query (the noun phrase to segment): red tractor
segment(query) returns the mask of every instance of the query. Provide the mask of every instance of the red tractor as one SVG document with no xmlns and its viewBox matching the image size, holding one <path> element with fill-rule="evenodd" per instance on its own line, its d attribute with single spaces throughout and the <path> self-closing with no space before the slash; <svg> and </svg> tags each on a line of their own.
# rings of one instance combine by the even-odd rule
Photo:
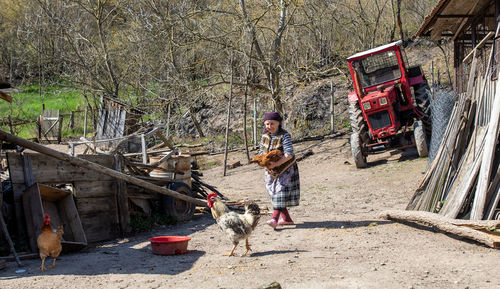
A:
<svg viewBox="0 0 500 289">
<path fill-rule="evenodd" d="M 419 156 L 423 157 L 428 155 L 428 144 L 430 140 L 432 127 L 431 123 L 430 94 L 428 85 L 420 66 L 407 67 L 407 60 L 402 45 L 403 41 L 398 41 L 359 53 L 347 58 L 355 91 L 349 94 L 349 111 L 352 130 L 351 141 L 352 154 L 357 168 L 363 168 L 367 166 L 366 155 L 373 154 L 392 149 L 404 149 L 409 147 L 416 146 Z M 413 130 L 409 129 L 413 124 Z"/>
</svg>

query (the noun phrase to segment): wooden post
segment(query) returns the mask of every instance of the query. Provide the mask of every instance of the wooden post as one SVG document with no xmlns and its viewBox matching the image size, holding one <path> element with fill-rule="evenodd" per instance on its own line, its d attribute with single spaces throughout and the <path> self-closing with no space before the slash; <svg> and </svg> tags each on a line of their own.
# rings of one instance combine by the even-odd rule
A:
<svg viewBox="0 0 500 289">
<path fill-rule="evenodd" d="M 131 232 L 130 221 L 130 216 L 128 204 L 127 188 L 126 183 L 122 180 L 117 179 L 116 181 L 117 191 L 116 189 L 117 194 L 116 197 L 118 206 L 119 220 L 120 227 L 122 235 Z M 123 156 L 118 154 L 114 154 L 114 169 L 121 173 L 123 168 Z"/>
<path fill-rule="evenodd" d="M 189 114 L 198 132 L 200 137 L 202 138 L 205 137 L 203 132 L 192 111 L 192 107 L 189 107 Z"/>
<path fill-rule="evenodd" d="M 41 120 L 42 116 L 38 114 L 36 123 L 37 127 L 37 136 L 38 142 L 41 142 L 42 140 L 42 135 Z"/>
<path fill-rule="evenodd" d="M 230 116 L 232 101 L 232 97 L 233 77 L 233 61 L 234 53 L 232 50 L 231 55 L 231 72 L 230 89 L 230 93 L 228 102 L 227 115 L 227 119 L 225 137 L 225 146 L 224 163 L 223 176 L 226 176 L 227 167 L 228 147 L 229 125 L 230 127 Z"/>
<path fill-rule="evenodd" d="M 144 134 L 141 134 L 141 140 L 142 154 L 143 164 L 147 164 L 147 150 L 145 138 Z"/>
<path fill-rule="evenodd" d="M 22 265 L 19 258 L 17 254 L 13 243 L 9 233 L 8 230 L 7 226 L 3 218 L 3 215 L 0 211 L 0 229 L 1 229 L 3 233 L 5 238 L 9 244 L 10 249 L 18 265 L 19 266 L 23 266 Z M 0 195 L 0 209 L 3 208 L 3 195 L 1 192 Z M 1 153 L 2 142 L 0 142 L 0 151 Z M 0 182 L 0 193 L 2 189 L 2 185 Z"/>
<path fill-rule="evenodd" d="M 89 108 L 85 107 L 84 118 L 83 136 L 84 137 L 86 137 L 87 129 L 87 121 L 88 109 Z"/>
<path fill-rule="evenodd" d="M 243 110 L 244 114 L 243 119 L 243 124 L 244 140 L 245 150 L 247 158 L 247 162 L 250 163 L 251 159 L 249 153 L 248 145 L 247 128 L 247 109 L 248 91 L 248 87 L 250 75 L 251 65 L 251 58 L 249 58 L 248 69 L 247 67 L 246 77 L 245 88 L 244 97 Z"/>
<path fill-rule="evenodd" d="M 166 133 L 166 138 L 170 137 L 169 136 L 170 121 L 171 111 L 171 102 L 168 103 L 167 112 L 167 116 Z"/>
<path fill-rule="evenodd" d="M 253 108 L 253 135 L 254 147 L 255 149 L 258 145 L 257 134 L 257 106 L 256 95 L 254 95 Z"/>
<path fill-rule="evenodd" d="M 431 61 L 431 88 L 430 86 L 431 91 L 431 95 L 434 96 L 434 88 L 435 84 L 434 73 L 434 61 Z"/>
<path fill-rule="evenodd" d="M 13 129 L 12 119 L 10 113 L 8 116 L 8 121 L 9 129 L 11 134 L 14 134 Z"/>
<path fill-rule="evenodd" d="M 61 143 L 62 135 L 62 125 L 64 116 L 61 114 L 59 117 L 58 131 L 57 138 L 57 142 L 58 144 Z"/>
<path fill-rule="evenodd" d="M 9 233 L 7 227 L 6 223 L 4 221 L 3 216 L 4 215 L 0 214 L 0 226 L 5 238 L 9 244 L 10 249 L 19 267 L 23 266 L 22 265 L 18 256 L 15 250 L 15 248 Z M 0 200 L 0 205 L 1 207 L 2 203 Z M 1 193 L 0 196 L 1 198 Z"/>
<path fill-rule="evenodd" d="M 68 154 L 57 151 L 47 147 L 24 139 L 0 130 L 0 140 L 14 143 L 21 146 L 44 154 L 80 167 L 89 169 L 124 181 L 144 188 L 188 202 L 201 206 L 206 207 L 206 201 L 193 198 L 177 192 L 131 176 L 116 171 L 95 163 L 75 157 L 71 156 Z"/>
<path fill-rule="evenodd" d="M 74 130 L 74 113 L 76 112 L 72 111 L 71 110 L 70 119 L 70 127 L 72 133 Z"/>
<path fill-rule="evenodd" d="M 331 128 L 331 132 L 332 136 L 335 132 L 334 123 L 334 86 L 332 81 L 330 84 L 331 95 L 330 100 L 330 116 Z"/>
</svg>

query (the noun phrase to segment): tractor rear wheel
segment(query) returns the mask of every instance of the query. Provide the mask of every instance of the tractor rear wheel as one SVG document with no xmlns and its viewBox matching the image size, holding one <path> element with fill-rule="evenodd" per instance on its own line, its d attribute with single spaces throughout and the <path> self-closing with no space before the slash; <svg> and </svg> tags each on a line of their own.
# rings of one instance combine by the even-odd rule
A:
<svg viewBox="0 0 500 289">
<path fill-rule="evenodd" d="M 425 130 L 425 126 L 422 121 L 418 121 L 414 123 L 414 137 L 417 150 L 419 157 L 424 157 L 428 156 L 428 147 L 426 139 L 426 136 L 424 132 Z"/>
<path fill-rule="evenodd" d="M 430 141 L 432 133 L 431 105 L 430 104 L 431 100 L 431 96 L 430 92 L 429 87 L 426 81 L 422 83 L 414 86 L 414 90 L 415 100 L 417 107 L 422 115 L 421 120 L 424 126 L 424 130 L 427 141 Z"/>
<path fill-rule="evenodd" d="M 351 133 L 350 141 L 352 154 L 355 164 L 357 168 L 365 168 L 367 167 L 367 163 L 366 156 L 363 154 L 361 142 L 359 134 L 356 132 Z"/>
<path fill-rule="evenodd" d="M 356 100 L 356 102 L 350 102 L 349 105 L 349 111 L 351 127 L 353 132 L 358 134 L 361 140 L 361 143 L 365 143 L 368 142 L 369 138 L 368 133 L 368 127 L 363 117 L 363 115 L 359 104 Z"/>
</svg>

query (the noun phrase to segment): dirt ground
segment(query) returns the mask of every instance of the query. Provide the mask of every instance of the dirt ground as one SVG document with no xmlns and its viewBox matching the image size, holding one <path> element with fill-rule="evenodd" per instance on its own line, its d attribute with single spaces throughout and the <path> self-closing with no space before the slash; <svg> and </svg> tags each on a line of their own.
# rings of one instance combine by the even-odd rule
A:
<svg viewBox="0 0 500 289">
<path fill-rule="evenodd" d="M 157 229 L 152 232 L 94 245 L 81 252 L 63 255 L 58 259 L 55 268 L 42 272 L 38 269 L 40 259 L 24 260 L 24 272 L 18 273 L 19 269 L 14 262 L 7 263 L 7 269 L 0 271 L 0 288 L 242 288 L 255 288 L 277 280 L 285 289 L 298 288 L 500 288 L 500 277 L 498 273 L 499 251 L 422 227 L 410 226 L 381 220 L 376 216 L 385 209 L 404 209 L 422 177 L 427 164 L 427 159 L 419 159 L 415 150 L 380 154 L 369 158 L 369 168 L 358 171 L 352 164 L 347 136 L 334 139 L 301 143 L 294 146 L 297 153 L 313 150 L 314 154 L 299 162 L 301 182 L 301 205 L 289 210 L 297 225 L 275 230 L 264 223 L 269 217 L 264 215 L 250 239 L 253 251 L 249 257 L 239 257 L 244 251 L 244 244 L 237 248 L 235 257 L 226 257 L 232 246 L 209 214 L 197 214 L 192 221 Z M 245 165 L 228 171 L 228 176 L 222 177 L 222 166 L 205 170 L 203 180 L 216 187 L 231 200 L 247 199 L 258 200 L 261 206 L 271 206 L 263 182 L 263 171 L 255 165 Z M 191 237 L 187 255 L 159 256 L 152 254 L 148 238 L 161 235 L 185 235 Z M 230 154 L 230 161 L 243 159 L 243 154 Z"/>
</svg>

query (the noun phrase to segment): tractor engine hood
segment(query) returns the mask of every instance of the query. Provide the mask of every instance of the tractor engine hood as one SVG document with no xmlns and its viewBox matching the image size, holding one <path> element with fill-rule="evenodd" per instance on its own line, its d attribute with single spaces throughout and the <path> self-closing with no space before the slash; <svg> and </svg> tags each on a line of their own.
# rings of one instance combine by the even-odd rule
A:
<svg viewBox="0 0 500 289">
<path fill-rule="evenodd" d="M 367 113 L 368 113 L 385 109 L 392 104 L 395 100 L 397 95 L 395 86 L 391 84 L 391 86 L 380 89 L 369 93 L 364 97 L 363 97 L 361 101 L 363 109 Z"/>
</svg>

